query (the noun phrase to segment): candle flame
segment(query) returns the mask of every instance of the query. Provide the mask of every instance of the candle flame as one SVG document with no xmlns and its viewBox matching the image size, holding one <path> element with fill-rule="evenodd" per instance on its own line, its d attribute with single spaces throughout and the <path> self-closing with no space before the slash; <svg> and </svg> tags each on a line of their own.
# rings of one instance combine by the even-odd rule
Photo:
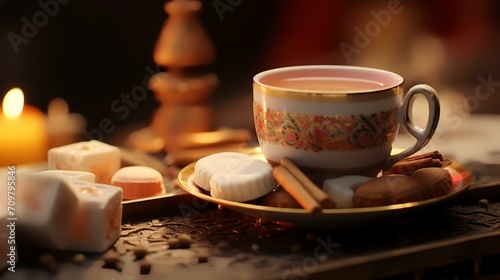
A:
<svg viewBox="0 0 500 280">
<path fill-rule="evenodd" d="M 24 105 L 24 96 L 22 90 L 18 88 L 13 88 L 6 94 L 3 100 L 2 107 L 3 112 L 7 118 L 13 119 L 18 117 L 21 113 L 23 109 Z"/>
</svg>

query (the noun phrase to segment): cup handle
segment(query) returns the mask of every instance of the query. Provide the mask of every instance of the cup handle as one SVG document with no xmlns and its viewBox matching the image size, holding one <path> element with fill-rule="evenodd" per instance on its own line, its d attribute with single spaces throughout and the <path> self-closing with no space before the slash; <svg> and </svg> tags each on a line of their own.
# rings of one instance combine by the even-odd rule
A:
<svg viewBox="0 0 500 280">
<path fill-rule="evenodd" d="M 411 147 L 398 154 L 390 156 L 385 163 L 384 170 L 386 170 L 402 159 L 413 154 L 421 149 L 428 144 L 436 129 L 439 121 L 440 113 L 440 103 L 436 91 L 431 86 L 423 84 L 416 85 L 409 89 L 404 98 L 403 104 L 398 114 L 404 114 L 402 124 L 411 135 L 416 139 L 416 143 Z M 425 129 L 414 123 L 412 112 L 415 98 L 419 95 L 423 95 L 427 100 L 429 111 L 429 115 Z"/>
</svg>

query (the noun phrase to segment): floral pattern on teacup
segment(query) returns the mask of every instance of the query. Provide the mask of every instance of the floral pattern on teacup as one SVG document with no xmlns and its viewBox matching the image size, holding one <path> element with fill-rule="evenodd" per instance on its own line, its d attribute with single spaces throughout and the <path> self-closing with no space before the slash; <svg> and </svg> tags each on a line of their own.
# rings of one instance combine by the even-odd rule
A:
<svg viewBox="0 0 500 280">
<path fill-rule="evenodd" d="M 336 115 L 312 115 L 300 113 L 293 113 L 267 108 L 254 101 L 253 111 L 254 110 L 256 132 L 259 140 L 285 147 L 317 152 L 324 150 L 350 151 L 377 148 L 382 146 L 393 140 L 396 135 L 398 127 L 397 122 L 397 108 L 368 115 L 352 115 L 348 116 Z"/>
</svg>

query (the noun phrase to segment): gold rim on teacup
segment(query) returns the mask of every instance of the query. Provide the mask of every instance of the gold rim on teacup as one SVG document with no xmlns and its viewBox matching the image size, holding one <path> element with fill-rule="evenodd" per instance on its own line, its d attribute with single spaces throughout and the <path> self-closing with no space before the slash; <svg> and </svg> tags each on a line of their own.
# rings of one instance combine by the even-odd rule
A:
<svg viewBox="0 0 500 280">
<path fill-rule="evenodd" d="M 306 66 L 295 66 L 278 68 L 264 71 L 254 76 L 253 83 L 254 90 L 258 91 L 265 95 L 296 100 L 307 100 L 313 102 L 338 102 L 369 101 L 397 96 L 398 95 L 404 83 L 403 77 L 393 72 L 365 67 L 351 66 L 321 65 L 310 65 Z M 367 75 L 366 80 L 378 78 L 389 78 L 388 82 L 382 84 L 378 90 L 371 89 L 361 90 L 317 90 L 293 89 L 277 86 L 267 81 L 269 76 L 280 79 L 280 74 L 285 73 L 289 74 L 290 71 L 294 71 L 296 69 L 303 71 L 332 71 L 332 75 L 349 72 L 364 73 Z"/>
</svg>

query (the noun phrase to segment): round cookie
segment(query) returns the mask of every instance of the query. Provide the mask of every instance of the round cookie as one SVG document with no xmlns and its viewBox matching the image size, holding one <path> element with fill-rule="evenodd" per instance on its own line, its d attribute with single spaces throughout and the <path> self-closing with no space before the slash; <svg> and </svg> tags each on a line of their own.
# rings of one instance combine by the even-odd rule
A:
<svg viewBox="0 0 500 280">
<path fill-rule="evenodd" d="M 128 166 L 120 169 L 114 174 L 111 180 L 111 185 L 117 186 L 123 188 L 123 199 L 126 200 L 150 197 L 164 193 L 165 189 L 163 183 L 163 178 L 160 172 L 152 168 L 144 166 Z"/>
<path fill-rule="evenodd" d="M 424 195 L 423 187 L 416 179 L 402 175 L 390 175 L 377 178 L 366 182 L 360 185 L 355 191 L 353 199 L 353 207 L 371 207 L 382 206 L 401 203 L 423 200 L 428 199 Z"/>
<path fill-rule="evenodd" d="M 419 169 L 414 172 L 411 177 L 416 180 L 424 187 L 423 191 L 426 197 L 430 198 L 442 196 L 450 193 L 453 188 L 453 184 L 452 180 L 451 175 L 448 170 L 442 168 L 434 167 L 425 168 Z"/>
<path fill-rule="evenodd" d="M 210 155 L 200 159 L 195 165 L 194 176 L 194 183 L 200 187 L 210 192 L 211 196 L 218 198 L 234 201 L 249 201 L 260 197 L 272 191 L 276 186 L 276 182 L 272 174 L 273 169 L 268 163 L 245 154 L 233 152 L 224 152 Z"/>
</svg>

